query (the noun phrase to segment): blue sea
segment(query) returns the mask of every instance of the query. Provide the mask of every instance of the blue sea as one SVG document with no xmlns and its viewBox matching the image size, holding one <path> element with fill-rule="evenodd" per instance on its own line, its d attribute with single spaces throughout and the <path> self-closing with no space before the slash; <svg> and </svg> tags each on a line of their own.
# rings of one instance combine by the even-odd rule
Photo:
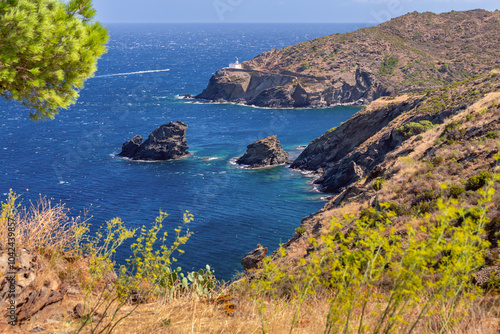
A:
<svg viewBox="0 0 500 334">
<path fill-rule="evenodd" d="M 86 210 L 94 229 L 115 217 L 120 217 L 129 228 L 150 227 L 160 209 L 171 214 L 164 223 L 172 241 L 175 227 L 181 223 L 183 214 L 187 209 L 196 219 L 188 225 L 194 234 L 184 248 L 185 254 L 178 256 L 178 265 L 185 270 L 196 270 L 210 264 L 215 270 L 218 278 L 229 279 L 241 269 L 240 260 L 245 253 L 262 244 L 272 251 L 291 237 L 302 218 L 320 209 L 324 204 L 319 193 L 315 192 L 309 178 L 284 166 L 259 170 L 246 170 L 233 165 L 230 160 L 245 153 L 247 144 L 275 133 L 292 158 L 301 153 L 299 148 L 347 119 L 360 108 L 340 107 L 313 110 L 295 109 L 276 110 L 225 104 L 205 104 L 179 99 L 180 94 L 198 94 L 204 89 L 213 73 L 238 57 L 242 62 L 272 48 L 279 48 L 333 33 L 351 31 L 367 25 L 356 24 L 108 24 L 110 34 L 109 51 L 100 59 L 95 77 L 88 80 L 77 103 L 51 121 L 33 122 L 28 119 L 29 111 L 15 103 L 0 101 L 0 197 L 4 200 L 10 188 L 22 195 L 24 205 L 37 200 L 40 195 L 65 204 L 74 216 L 83 215 Z M 158 126 L 178 119 L 188 124 L 187 139 L 192 155 L 182 160 L 166 162 L 136 162 L 117 157 L 123 143 L 137 133 L 146 137 Z M 128 242 L 116 255 L 120 264 L 130 254 Z"/>
</svg>

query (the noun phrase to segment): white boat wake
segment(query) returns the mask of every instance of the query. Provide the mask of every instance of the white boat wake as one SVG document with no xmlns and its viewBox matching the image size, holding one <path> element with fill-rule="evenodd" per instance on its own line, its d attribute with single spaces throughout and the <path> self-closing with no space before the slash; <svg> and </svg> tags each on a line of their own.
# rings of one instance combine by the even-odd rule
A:
<svg viewBox="0 0 500 334">
<path fill-rule="evenodd" d="M 171 70 L 169 69 L 162 69 L 160 70 L 150 70 L 133 72 L 125 73 L 112 74 L 104 75 L 94 76 L 94 78 L 100 78 L 107 77 L 120 76 L 133 75 L 140 74 L 149 73 L 166 72 Z"/>
</svg>

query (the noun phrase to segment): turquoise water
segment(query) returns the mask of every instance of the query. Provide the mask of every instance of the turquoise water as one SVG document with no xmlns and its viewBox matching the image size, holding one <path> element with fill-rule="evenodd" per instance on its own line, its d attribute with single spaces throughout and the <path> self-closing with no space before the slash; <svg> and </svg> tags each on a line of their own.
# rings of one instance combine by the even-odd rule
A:
<svg viewBox="0 0 500 334">
<path fill-rule="evenodd" d="M 228 279 L 241 269 L 240 258 L 259 243 L 273 250 L 290 238 L 302 218 L 320 209 L 324 204 L 306 177 L 283 166 L 261 170 L 245 170 L 233 165 L 231 159 L 244 154 L 247 144 L 274 133 L 293 157 L 301 153 L 297 149 L 348 118 L 360 108 L 342 107 L 313 110 L 273 110 L 234 105 L 196 104 L 178 98 L 178 94 L 196 94 L 204 89 L 212 73 L 237 58 L 245 60 L 273 47 L 281 47 L 327 34 L 353 30 L 364 25 L 230 25 L 179 25 L 111 25 L 109 51 L 101 60 L 96 78 L 89 79 L 76 105 L 62 112 L 52 121 L 33 123 L 27 119 L 28 112 L 16 104 L 0 101 L 0 194 L 4 199 L 10 188 L 23 195 L 24 204 L 37 199 L 40 194 L 65 203 L 75 217 L 90 208 L 91 222 L 95 228 L 115 216 L 121 217 L 129 227 L 150 226 L 160 208 L 170 214 L 165 224 L 170 234 L 181 221 L 182 213 L 187 209 L 196 217 L 189 228 L 195 233 L 184 248 L 187 253 L 178 257 L 180 266 L 187 270 L 198 269 L 208 263 L 215 268 L 218 277 Z M 135 162 L 116 157 L 123 143 L 137 133 L 145 137 L 160 125 L 178 119 L 188 124 L 187 141 L 193 155 L 182 160 L 167 162 Z M 118 263 L 129 255 L 127 243 L 117 255 Z"/>
</svg>

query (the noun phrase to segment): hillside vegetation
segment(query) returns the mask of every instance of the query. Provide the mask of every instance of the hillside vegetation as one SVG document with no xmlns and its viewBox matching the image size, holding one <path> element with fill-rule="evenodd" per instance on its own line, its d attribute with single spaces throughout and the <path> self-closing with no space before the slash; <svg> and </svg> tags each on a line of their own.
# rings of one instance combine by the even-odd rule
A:
<svg viewBox="0 0 500 334">
<path fill-rule="evenodd" d="M 500 51 L 498 45 L 500 29 L 500 11 L 490 12 L 482 10 L 460 12 L 454 11 L 447 13 L 437 14 L 429 12 L 421 13 L 416 12 L 410 13 L 373 27 L 364 28 L 350 33 L 330 35 L 283 48 L 266 52 L 245 63 L 245 67 L 280 73 L 290 71 L 313 76 L 319 76 L 335 81 L 335 78 L 352 77 L 356 71 L 371 73 L 385 86 L 390 87 L 392 91 L 403 92 L 434 88 L 450 82 L 464 79 L 500 65 Z"/>
<path fill-rule="evenodd" d="M 353 32 L 326 36 L 280 49 L 274 49 L 263 53 L 243 63 L 244 70 L 223 69 L 216 72 L 203 92 L 196 97 L 217 102 L 228 102 L 276 108 L 289 107 L 319 108 L 344 104 L 365 105 L 382 96 L 437 88 L 455 81 L 463 80 L 500 66 L 500 50 L 497 45 L 500 38 L 500 11 L 473 10 L 438 14 L 413 12 L 373 27 L 364 28 Z"/>
</svg>

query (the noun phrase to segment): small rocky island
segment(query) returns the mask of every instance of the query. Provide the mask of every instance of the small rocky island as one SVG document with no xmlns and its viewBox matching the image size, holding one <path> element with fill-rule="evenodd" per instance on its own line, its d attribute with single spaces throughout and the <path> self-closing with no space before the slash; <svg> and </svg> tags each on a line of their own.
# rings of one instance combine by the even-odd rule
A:
<svg viewBox="0 0 500 334">
<path fill-rule="evenodd" d="M 257 141 L 247 146 L 247 150 L 245 154 L 237 160 L 237 164 L 249 166 L 251 168 L 260 168 L 273 166 L 288 163 L 289 154 L 285 151 L 284 151 L 282 146 L 278 140 L 276 134 Z"/>
<path fill-rule="evenodd" d="M 185 135 L 188 127 L 185 123 L 178 121 L 162 125 L 156 129 L 149 135 L 148 139 L 143 142 L 143 137 L 139 135 L 134 136 L 132 139 L 124 143 L 122 147 L 122 151 L 118 154 L 121 156 L 130 158 L 134 160 L 161 161 L 159 160 L 173 160 L 182 158 L 188 155 L 187 148 L 188 150 L 187 141 Z"/>
</svg>

